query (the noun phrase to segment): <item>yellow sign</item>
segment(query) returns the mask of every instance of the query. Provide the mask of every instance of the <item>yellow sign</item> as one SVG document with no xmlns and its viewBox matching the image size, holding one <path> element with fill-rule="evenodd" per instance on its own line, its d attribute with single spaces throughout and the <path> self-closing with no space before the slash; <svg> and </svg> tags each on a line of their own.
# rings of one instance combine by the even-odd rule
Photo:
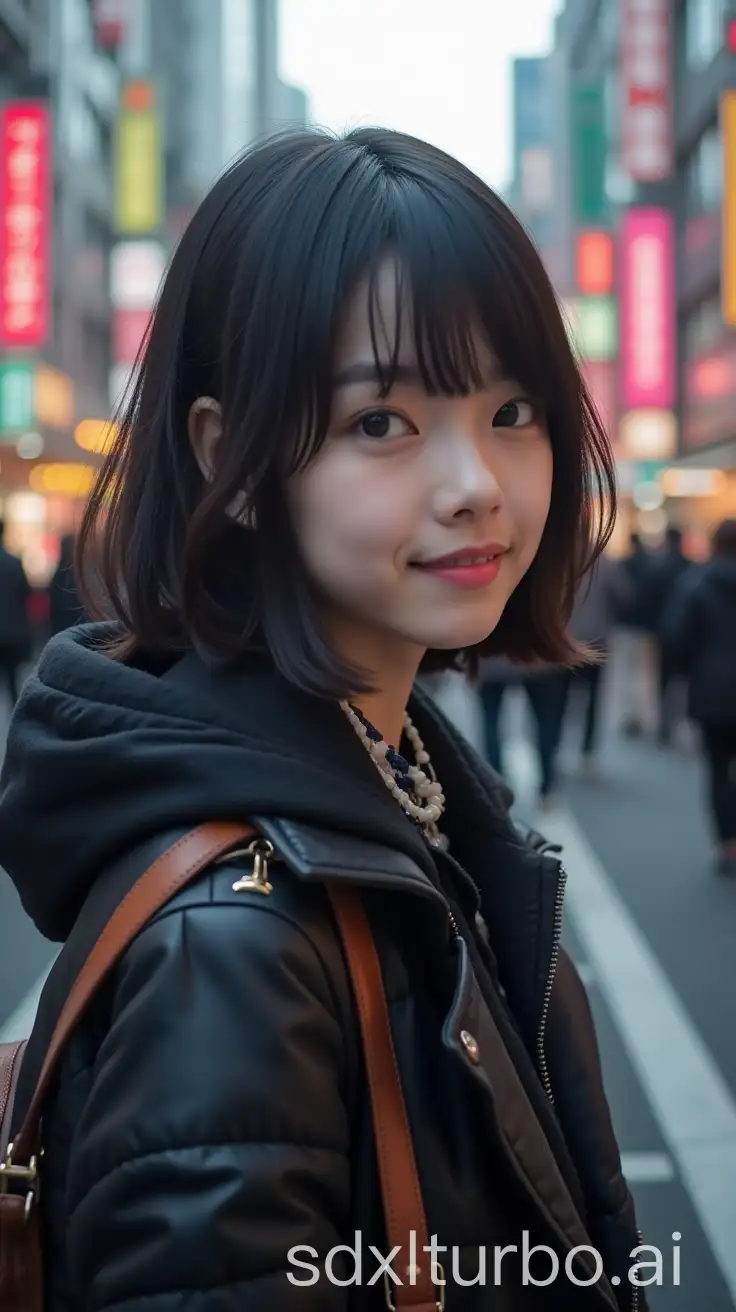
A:
<svg viewBox="0 0 736 1312">
<path fill-rule="evenodd" d="M 64 373 L 46 366 L 40 366 L 35 370 L 34 385 L 34 410 L 36 423 L 61 430 L 69 429 L 73 426 L 75 417 L 75 391 L 73 381 Z"/>
<path fill-rule="evenodd" d="M 36 465 L 29 473 L 29 485 L 32 491 L 43 494 L 64 496 L 76 498 L 84 498 L 88 496 L 94 483 L 97 473 L 95 467 L 73 463 L 49 463 Z"/>
<path fill-rule="evenodd" d="M 157 231 L 162 221 L 162 157 L 161 126 L 158 114 L 152 109 L 143 109 L 132 112 L 122 112 L 118 117 L 116 137 L 115 180 L 115 225 L 118 235 L 127 236 L 149 235 Z"/>
<path fill-rule="evenodd" d="M 724 92 L 721 99 L 721 116 L 723 148 L 724 188 L 722 207 L 722 315 L 725 324 L 736 326 L 736 88 Z"/>
<path fill-rule="evenodd" d="M 107 420 L 85 419 L 77 425 L 74 435 L 76 444 L 84 450 L 99 454 L 106 454 L 113 442 L 117 434 L 117 426 L 113 421 Z"/>
</svg>

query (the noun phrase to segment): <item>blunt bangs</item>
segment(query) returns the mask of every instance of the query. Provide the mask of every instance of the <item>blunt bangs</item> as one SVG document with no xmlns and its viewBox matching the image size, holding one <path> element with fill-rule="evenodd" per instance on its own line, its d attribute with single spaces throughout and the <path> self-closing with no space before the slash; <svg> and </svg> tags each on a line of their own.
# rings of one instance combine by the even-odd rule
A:
<svg viewBox="0 0 736 1312">
<path fill-rule="evenodd" d="M 611 533 L 614 493 L 613 468 L 607 440 L 584 391 L 551 284 L 528 236 L 501 200 L 465 167 L 430 145 L 397 133 L 365 128 L 338 139 L 320 131 L 282 135 L 247 153 L 227 171 L 202 203 L 173 256 L 140 363 L 138 380 L 86 511 L 78 546 L 79 578 L 91 610 L 119 618 L 124 636 L 114 653 L 181 651 L 192 644 L 211 659 L 233 659 L 257 646 L 269 650 L 278 669 L 296 685 L 319 695 L 344 696 L 370 687 L 370 675 L 346 666 L 326 642 L 286 505 L 285 486 L 290 475 L 313 459 L 328 433 L 332 408 L 335 351 L 343 315 L 353 293 L 367 279 L 374 359 L 382 393 L 389 394 L 406 350 L 431 394 L 467 395 L 485 385 L 476 345 L 479 333 L 506 378 L 515 380 L 545 412 L 554 456 L 552 506 L 539 553 L 487 642 L 469 652 L 428 652 L 426 668 L 475 667 L 480 656 L 499 652 L 521 661 L 570 662 L 585 657 L 565 633 L 578 579 Z M 190 406 L 200 396 L 211 396 L 223 407 L 223 436 L 212 481 L 205 483 L 191 450 L 187 428 Z M 377 281 L 389 260 L 397 282 L 393 323 L 385 323 Z M 245 492 L 249 525 L 234 523 L 227 510 Z"/>
</svg>

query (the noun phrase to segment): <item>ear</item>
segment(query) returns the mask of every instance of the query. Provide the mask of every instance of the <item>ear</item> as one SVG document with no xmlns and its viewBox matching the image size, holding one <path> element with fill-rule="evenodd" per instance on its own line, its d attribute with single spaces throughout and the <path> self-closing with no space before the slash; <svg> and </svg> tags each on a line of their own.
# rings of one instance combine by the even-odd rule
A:
<svg viewBox="0 0 736 1312">
<path fill-rule="evenodd" d="M 217 446 L 222 436 L 222 409 L 218 402 L 211 397 L 203 396 L 194 401 L 190 409 L 188 417 L 188 434 L 193 453 L 203 476 L 208 482 L 212 480 L 214 472 Z"/>
</svg>

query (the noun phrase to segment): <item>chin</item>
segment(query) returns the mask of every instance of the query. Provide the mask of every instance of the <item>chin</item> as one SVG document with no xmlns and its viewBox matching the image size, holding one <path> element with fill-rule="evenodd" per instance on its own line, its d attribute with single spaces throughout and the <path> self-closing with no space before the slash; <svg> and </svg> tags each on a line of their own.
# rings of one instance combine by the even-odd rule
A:
<svg viewBox="0 0 736 1312">
<path fill-rule="evenodd" d="M 484 642 L 496 628 L 503 612 L 500 610 L 490 618 L 486 615 L 485 619 L 481 622 L 476 618 L 475 622 L 451 622 L 441 625 L 429 626 L 418 641 L 418 645 L 425 647 L 429 650 L 448 651 L 470 648 Z"/>
</svg>

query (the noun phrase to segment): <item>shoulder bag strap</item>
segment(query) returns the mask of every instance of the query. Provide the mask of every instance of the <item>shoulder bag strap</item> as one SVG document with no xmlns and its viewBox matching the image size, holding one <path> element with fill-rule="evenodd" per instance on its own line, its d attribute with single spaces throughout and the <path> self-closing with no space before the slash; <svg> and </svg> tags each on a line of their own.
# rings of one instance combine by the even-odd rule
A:
<svg viewBox="0 0 736 1312">
<path fill-rule="evenodd" d="M 385 1276 L 386 1302 L 391 1312 L 440 1312 L 444 1306 L 444 1285 L 434 1286 L 430 1258 L 426 1250 L 430 1242 L 412 1141 L 394 1046 L 382 975 L 373 936 L 358 889 L 328 884 L 328 891 L 344 944 L 359 1016 L 371 1101 L 388 1245 L 398 1251 L 391 1266 L 402 1283 L 394 1286 Z"/>
</svg>

